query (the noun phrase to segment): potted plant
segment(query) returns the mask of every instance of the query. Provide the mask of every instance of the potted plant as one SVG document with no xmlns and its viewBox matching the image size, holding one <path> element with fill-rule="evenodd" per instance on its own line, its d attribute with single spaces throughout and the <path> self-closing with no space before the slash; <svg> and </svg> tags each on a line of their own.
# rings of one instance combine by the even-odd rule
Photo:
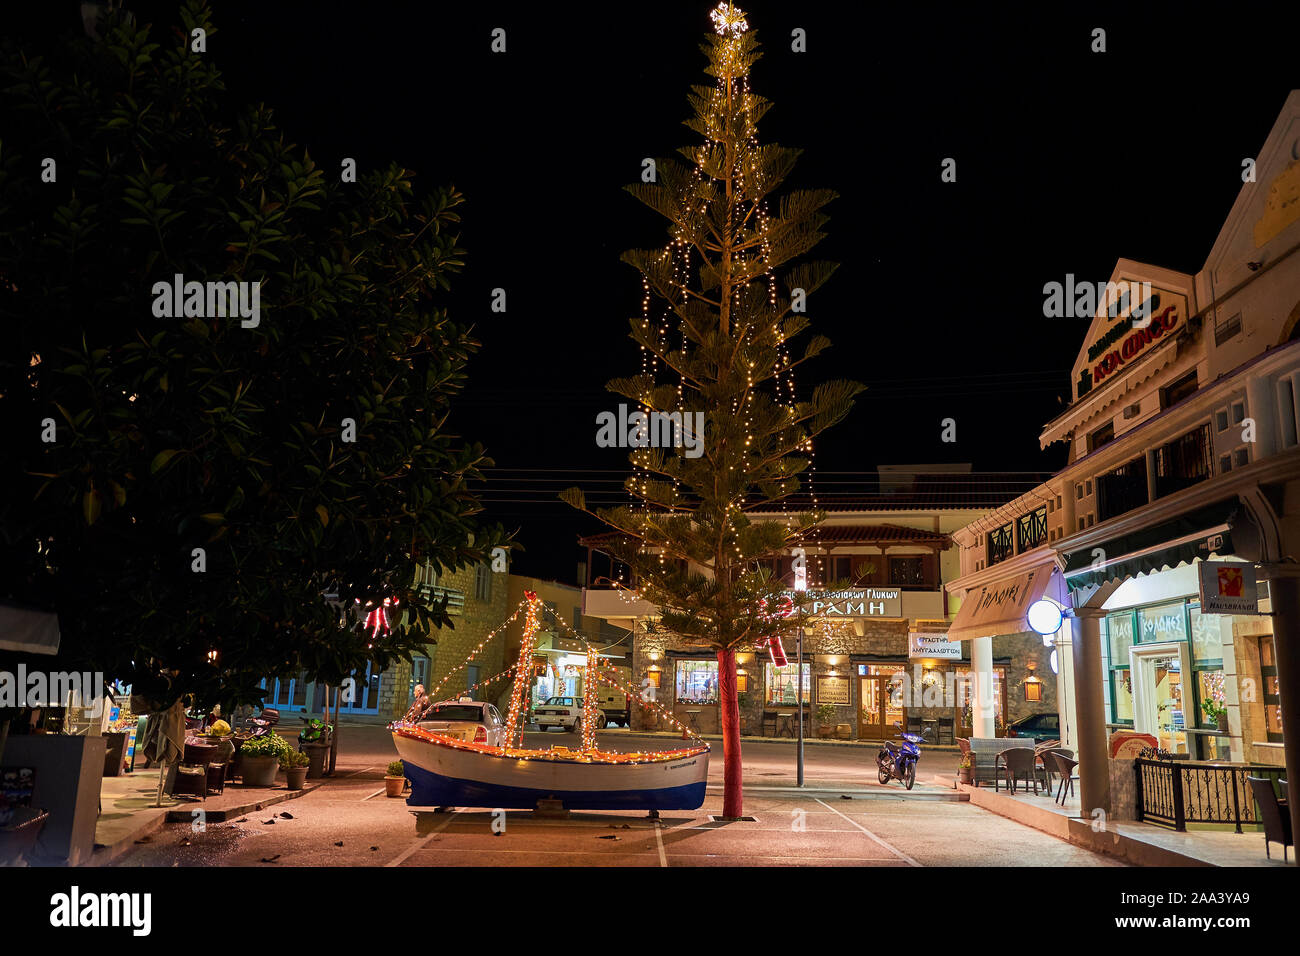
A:
<svg viewBox="0 0 1300 956">
<path fill-rule="evenodd" d="M 741 691 L 737 693 L 737 700 L 739 713 L 740 731 L 743 734 L 747 732 L 748 719 L 747 714 L 747 709 L 749 702 L 749 697 L 748 692 Z"/>
<path fill-rule="evenodd" d="M 307 753 L 289 750 L 279 756 L 279 766 L 286 772 L 287 790 L 299 790 L 303 789 L 310 759 Z"/>
<path fill-rule="evenodd" d="M 1202 701 L 1201 706 L 1208 720 L 1214 722 L 1220 732 L 1228 732 L 1228 727 L 1226 707 L 1220 701 L 1211 697 Z"/>
<path fill-rule="evenodd" d="M 816 714 L 818 722 L 818 736 L 822 738 L 830 738 L 834 736 L 835 730 L 835 707 L 830 704 L 820 704 L 817 709 Z"/>
<path fill-rule="evenodd" d="M 959 772 L 958 779 L 960 783 L 970 784 L 972 782 L 974 755 L 968 751 L 960 755 L 958 767 Z"/>
<path fill-rule="evenodd" d="M 406 782 L 403 760 L 395 760 L 388 764 L 385 779 L 386 797 L 400 797 Z"/>
<path fill-rule="evenodd" d="M 281 756 L 293 751 L 288 742 L 277 734 L 273 732 L 264 735 L 251 738 L 244 743 L 240 751 L 242 782 L 245 786 L 256 786 L 269 787 L 274 785 L 276 774 Z"/>
</svg>

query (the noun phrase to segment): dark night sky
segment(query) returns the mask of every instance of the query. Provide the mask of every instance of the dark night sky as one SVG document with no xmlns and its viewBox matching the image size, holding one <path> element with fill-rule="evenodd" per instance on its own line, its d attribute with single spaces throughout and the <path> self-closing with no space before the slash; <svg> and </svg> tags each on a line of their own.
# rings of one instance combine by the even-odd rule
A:
<svg viewBox="0 0 1300 956">
<path fill-rule="evenodd" d="M 818 469 L 861 473 L 883 463 L 972 462 L 978 470 L 1054 470 L 1064 462 L 1061 446 L 1039 452 L 1038 430 L 1059 412 L 1085 322 L 1042 318 L 1042 285 L 1067 275 L 1104 282 L 1120 256 L 1196 273 L 1241 185 L 1241 160 L 1259 149 L 1300 70 L 1292 35 L 1266 7 L 1155 4 L 1034 7 L 911 5 L 752 2 L 742 4 L 766 49 L 751 85 L 776 104 L 760 128 L 761 140 L 805 149 L 790 185 L 828 187 L 840 192 L 818 257 L 842 262 L 839 274 L 809 302 L 815 329 L 830 336 L 836 349 L 811 367 L 815 377 L 856 377 L 870 388 L 848 420 L 818 443 Z M 272 104 L 282 129 L 329 171 L 348 155 L 365 165 L 399 161 L 429 184 L 452 182 L 466 195 L 463 236 L 468 265 L 448 300 L 457 317 L 474 321 L 484 348 L 471 364 L 471 386 L 453 421 L 464 435 L 485 443 L 501 469 L 489 487 L 490 516 L 522 527 L 519 571 L 570 580 L 577 557 L 574 535 L 590 528 L 553 497 L 553 487 L 619 477 L 626 453 L 594 446 L 595 414 L 618 404 L 602 383 L 640 368 L 625 322 L 640 307 L 637 274 L 617 259 L 623 249 L 662 243 L 663 223 L 620 188 L 639 177 L 640 161 L 695 141 L 684 126 L 688 85 L 701 82 L 709 1 L 640 4 L 220 2 L 209 47 L 233 96 Z M 173 23 L 169 3 L 130 3 L 146 21 Z M 1108 53 L 1089 53 L 1090 30 L 1107 29 Z M 488 311 L 493 287 L 507 289 L 508 313 Z M 940 442 L 940 419 L 957 419 L 958 443 Z M 490 30 L 507 29 L 507 54 L 490 53 Z M 958 183 L 940 182 L 940 161 L 957 158 Z M 808 53 L 790 52 L 790 30 L 807 30 Z"/>
</svg>

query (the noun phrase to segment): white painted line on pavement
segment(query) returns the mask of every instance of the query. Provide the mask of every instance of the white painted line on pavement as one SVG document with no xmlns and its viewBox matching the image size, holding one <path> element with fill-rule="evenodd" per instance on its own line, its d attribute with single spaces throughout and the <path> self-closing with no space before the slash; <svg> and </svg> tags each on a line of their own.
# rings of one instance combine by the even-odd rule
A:
<svg viewBox="0 0 1300 956">
<path fill-rule="evenodd" d="M 382 793 L 386 793 L 386 788 L 382 788 L 362 798 L 361 802 L 364 802 Z"/>
<path fill-rule="evenodd" d="M 417 851 L 421 849 L 444 830 L 461 811 L 459 807 L 447 815 L 447 818 L 423 839 L 413 844 L 397 857 L 384 865 L 388 867 L 397 867 Z"/>
<path fill-rule="evenodd" d="M 369 766 L 353 772 L 346 775 L 348 777 L 354 776 L 372 769 L 376 769 L 377 764 L 376 766 Z"/>
<path fill-rule="evenodd" d="M 662 867 L 666 868 L 668 865 L 664 845 L 662 840 L 661 827 L 660 823 L 656 820 L 655 828 L 655 832 L 661 868 Z"/>
<path fill-rule="evenodd" d="M 890 844 L 877 836 L 869 830 L 839 811 L 817 798 L 817 802 L 838 815 L 865 834 L 874 841 L 914 867 L 921 867 L 922 865 L 914 859 L 898 850 Z"/>
</svg>

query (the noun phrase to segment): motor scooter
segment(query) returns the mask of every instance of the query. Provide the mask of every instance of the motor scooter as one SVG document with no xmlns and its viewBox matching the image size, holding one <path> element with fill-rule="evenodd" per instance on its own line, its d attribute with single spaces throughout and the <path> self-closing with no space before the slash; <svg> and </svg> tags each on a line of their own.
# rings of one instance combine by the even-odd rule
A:
<svg viewBox="0 0 1300 956">
<path fill-rule="evenodd" d="M 916 764 L 920 757 L 918 744 L 924 740 L 922 736 L 905 733 L 900 733 L 903 741 L 902 745 L 889 741 L 885 741 L 885 748 L 880 751 L 877 758 L 879 782 L 883 785 L 893 780 L 900 780 L 909 791 L 914 787 L 916 772 Z M 896 721 L 893 725 L 902 730 L 902 724 Z"/>
</svg>

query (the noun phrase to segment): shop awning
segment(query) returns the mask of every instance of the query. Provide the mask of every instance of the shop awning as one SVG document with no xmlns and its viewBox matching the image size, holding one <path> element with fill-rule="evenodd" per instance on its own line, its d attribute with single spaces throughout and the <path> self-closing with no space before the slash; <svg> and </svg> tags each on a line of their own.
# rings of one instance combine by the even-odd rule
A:
<svg viewBox="0 0 1300 956">
<path fill-rule="evenodd" d="M 1064 574 L 1070 590 L 1078 590 L 1175 568 L 1213 555 L 1224 556 L 1233 554 L 1232 527 L 1242 506 L 1235 497 L 1137 531 L 1068 553 Z"/>
<path fill-rule="evenodd" d="M 61 637 L 56 614 L 40 610 L 0 604 L 0 650 L 52 655 L 58 652 Z"/>
<path fill-rule="evenodd" d="M 1045 596 L 1051 597 L 1068 606 L 1054 560 L 1049 560 L 1017 575 L 1012 575 L 968 592 L 947 635 L 949 640 L 958 641 L 990 636 L 1024 633 L 1031 630 L 1026 617 L 1028 607 Z"/>
</svg>

